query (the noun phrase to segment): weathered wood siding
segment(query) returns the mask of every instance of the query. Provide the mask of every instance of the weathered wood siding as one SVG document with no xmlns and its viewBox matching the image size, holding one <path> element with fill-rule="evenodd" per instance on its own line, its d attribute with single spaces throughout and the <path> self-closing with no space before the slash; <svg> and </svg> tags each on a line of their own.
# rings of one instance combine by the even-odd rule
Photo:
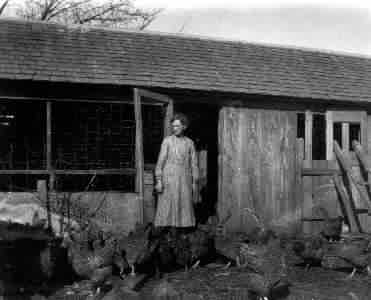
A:
<svg viewBox="0 0 371 300">
<path fill-rule="evenodd" d="M 219 188 L 218 211 L 220 217 L 225 216 L 229 211 L 233 214 L 227 225 L 227 231 L 248 229 L 254 220 L 245 208 L 252 209 L 267 224 L 285 226 L 292 222 L 298 221 L 301 217 L 301 201 L 295 196 L 296 184 L 295 168 L 296 128 L 297 121 L 295 112 L 224 107 L 220 112 L 219 135 Z"/>
</svg>

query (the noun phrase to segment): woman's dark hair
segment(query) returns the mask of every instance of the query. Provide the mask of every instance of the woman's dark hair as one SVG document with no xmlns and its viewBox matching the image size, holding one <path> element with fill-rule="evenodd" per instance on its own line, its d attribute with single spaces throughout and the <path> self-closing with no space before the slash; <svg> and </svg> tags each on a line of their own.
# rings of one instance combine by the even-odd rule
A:
<svg viewBox="0 0 371 300">
<path fill-rule="evenodd" d="M 176 113 L 171 120 L 171 124 L 172 123 L 176 120 L 179 120 L 182 124 L 183 126 L 188 127 L 189 123 L 189 120 L 185 114 L 181 113 Z"/>
</svg>

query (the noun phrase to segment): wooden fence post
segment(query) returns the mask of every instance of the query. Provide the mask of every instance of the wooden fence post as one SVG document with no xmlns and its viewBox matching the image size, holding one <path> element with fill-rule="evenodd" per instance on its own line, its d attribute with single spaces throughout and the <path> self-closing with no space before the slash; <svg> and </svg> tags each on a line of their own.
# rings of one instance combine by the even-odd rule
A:
<svg viewBox="0 0 371 300">
<path fill-rule="evenodd" d="M 135 190 L 139 196 L 139 222 L 141 225 L 144 221 L 144 164 L 143 141 L 143 127 L 142 120 L 141 103 L 141 99 L 138 88 L 134 88 L 134 105 L 135 113 L 136 135 L 135 146 L 136 178 L 136 185 Z"/>
<path fill-rule="evenodd" d="M 48 195 L 47 184 L 46 180 L 38 180 L 37 183 L 37 191 L 40 201 L 41 199 L 42 204 L 45 204 L 46 209 L 47 213 L 47 220 L 48 230 L 52 230 L 51 217 L 51 211 L 49 199 Z"/>
</svg>

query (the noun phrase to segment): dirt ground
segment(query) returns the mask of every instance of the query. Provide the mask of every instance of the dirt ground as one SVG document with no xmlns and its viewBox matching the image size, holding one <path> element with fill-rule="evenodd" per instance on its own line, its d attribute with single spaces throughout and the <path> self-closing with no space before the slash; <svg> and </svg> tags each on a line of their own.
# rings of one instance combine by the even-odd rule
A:
<svg viewBox="0 0 371 300">
<path fill-rule="evenodd" d="M 231 299 L 236 300 L 244 299 L 250 300 L 257 299 L 248 294 L 246 283 L 246 272 L 233 267 L 226 270 L 215 267 L 204 267 L 193 270 L 186 273 L 182 270 L 164 275 L 162 279 L 151 279 L 146 282 L 135 299 L 151 300 L 162 299 L 182 300 L 186 299 L 225 300 Z M 371 299 L 371 277 L 368 277 L 364 274 L 357 274 L 352 280 L 346 280 L 348 273 L 338 271 L 324 270 L 323 268 L 315 267 L 307 271 L 299 267 L 295 267 L 290 270 L 289 277 L 291 284 L 289 290 L 289 294 L 277 299 L 296 300 L 364 300 Z M 89 297 L 82 295 L 69 295 L 63 293 L 64 288 L 60 288 L 55 294 L 49 295 L 48 299 L 79 300 L 120 300 L 115 298 L 101 296 Z M 182 297 L 155 298 L 152 293 L 154 289 L 165 282 L 170 282 L 170 286 Z M 46 297 L 29 294 L 30 295 L 2 297 L 2 300 L 19 300 L 23 299 L 34 300 L 46 300 Z"/>
<path fill-rule="evenodd" d="M 349 280 L 344 279 L 349 275 L 345 272 L 325 270 L 321 268 L 312 268 L 307 272 L 301 268 L 296 267 L 290 271 L 289 277 L 292 285 L 289 289 L 290 294 L 280 299 L 295 300 L 333 300 L 337 299 L 342 300 L 348 299 L 352 300 L 362 300 L 371 299 L 371 278 L 360 274 Z M 245 273 L 237 268 L 231 268 L 227 270 L 204 268 L 200 268 L 187 274 L 182 271 L 166 275 L 166 279 L 175 287 L 175 289 L 183 294 L 192 296 L 188 299 L 236 299 L 249 299 L 244 279 Z M 148 295 L 159 282 L 158 280 L 151 280 L 143 287 L 142 291 L 143 295 Z"/>
</svg>

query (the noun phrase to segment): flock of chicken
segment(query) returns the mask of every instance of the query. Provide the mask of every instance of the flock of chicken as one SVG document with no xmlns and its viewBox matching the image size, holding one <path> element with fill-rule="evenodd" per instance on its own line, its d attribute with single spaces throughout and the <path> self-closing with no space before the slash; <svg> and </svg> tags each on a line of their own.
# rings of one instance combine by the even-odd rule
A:
<svg viewBox="0 0 371 300">
<path fill-rule="evenodd" d="M 289 285 L 288 274 L 289 268 L 301 261 L 307 269 L 314 265 L 335 269 L 344 267 L 353 269 L 352 277 L 356 270 L 365 271 L 371 275 L 371 252 L 370 241 L 365 237 L 340 239 L 341 229 L 341 221 L 330 218 L 320 235 L 288 238 L 263 228 L 257 228 L 248 234 L 231 235 L 227 237 L 218 233 L 218 224 L 211 222 L 197 227 L 194 231 L 175 235 L 172 231 L 157 228 L 150 224 L 145 227 L 139 228 L 128 236 L 118 238 L 112 235 L 103 233 L 92 226 L 87 226 L 78 231 L 70 232 L 64 237 L 63 245 L 68 248 L 68 257 L 73 269 L 77 275 L 93 282 L 97 290 L 115 274 L 127 279 L 139 274 L 145 274 L 150 276 L 182 269 L 186 270 L 211 263 L 218 260 L 223 261 L 224 265 L 219 267 L 226 269 L 233 265 L 241 269 L 248 274 L 246 284 L 247 288 L 264 299 L 270 299 L 274 293 L 287 289 Z"/>
</svg>

